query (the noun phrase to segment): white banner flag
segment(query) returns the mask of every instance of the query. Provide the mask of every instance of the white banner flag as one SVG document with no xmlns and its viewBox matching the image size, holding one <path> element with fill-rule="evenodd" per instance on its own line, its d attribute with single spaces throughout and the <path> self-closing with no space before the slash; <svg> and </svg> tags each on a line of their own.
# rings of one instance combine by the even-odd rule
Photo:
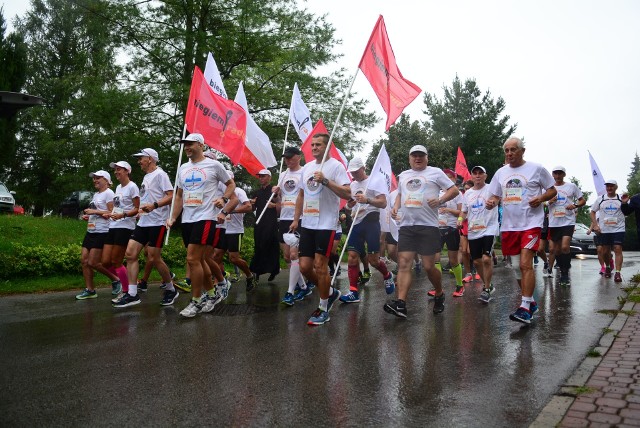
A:
<svg viewBox="0 0 640 428">
<path fill-rule="evenodd" d="M 392 183 L 392 171 L 389 157 L 384 144 L 382 144 L 375 163 L 372 169 L 369 180 L 368 189 L 374 190 L 389 196 Z"/>
<path fill-rule="evenodd" d="M 228 99 L 217 65 L 211 53 L 209 53 L 207 59 L 205 69 L 203 74 L 208 84 L 212 87 L 215 92 L 224 98 Z"/>
<path fill-rule="evenodd" d="M 313 128 L 309 110 L 308 109 L 302 99 L 297 83 L 295 83 L 291 101 L 290 114 L 290 120 L 294 127 L 301 141 L 304 142 Z"/>
<path fill-rule="evenodd" d="M 597 194 L 600 196 L 606 193 L 605 180 L 598 166 L 595 161 L 590 152 L 589 152 L 589 157 L 594 184 Z"/>
<path fill-rule="evenodd" d="M 241 81 L 234 101 L 243 107 L 247 113 L 246 142 L 245 153 L 249 150 L 253 156 L 247 156 L 243 155 L 243 160 L 240 162 L 245 169 L 254 175 L 261 169 L 272 167 L 277 164 L 270 141 L 266 133 L 259 128 L 249 113 L 247 101 L 242 82 Z"/>
</svg>

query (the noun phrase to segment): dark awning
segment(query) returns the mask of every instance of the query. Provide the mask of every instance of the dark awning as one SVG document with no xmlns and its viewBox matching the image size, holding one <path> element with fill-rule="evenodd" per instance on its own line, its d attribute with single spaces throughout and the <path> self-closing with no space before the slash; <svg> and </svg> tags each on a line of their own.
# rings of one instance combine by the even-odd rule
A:
<svg viewBox="0 0 640 428">
<path fill-rule="evenodd" d="M 39 97 L 21 93 L 10 92 L 4 91 L 0 91 L 0 117 L 11 118 L 21 109 L 43 104 L 44 100 Z"/>
</svg>

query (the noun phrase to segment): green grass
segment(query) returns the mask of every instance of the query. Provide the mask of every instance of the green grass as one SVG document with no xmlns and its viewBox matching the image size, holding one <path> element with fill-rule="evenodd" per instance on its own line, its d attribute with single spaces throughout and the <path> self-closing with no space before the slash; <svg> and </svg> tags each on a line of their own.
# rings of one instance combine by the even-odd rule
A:
<svg viewBox="0 0 640 428">
<path fill-rule="evenodd" d="M 11 251 L 12 243 L 19 243 L 30 246 L 35 245 L 57 245 L 80 244 L 86 231 L 86 222 L 75 219 L 71 219 L 55 217 L 40 218 L 29 216 L 14 216 L 4 215 L 0 217 L 0 251 Z"/>
<path fill-rule="evenodd" d="M 587 357 L 591 357 L 593 358 L 602 356 L 600 355 L 602 354 L 598 351 L 594 349 L 592 349 L 587 352 Z"/>
</svg>

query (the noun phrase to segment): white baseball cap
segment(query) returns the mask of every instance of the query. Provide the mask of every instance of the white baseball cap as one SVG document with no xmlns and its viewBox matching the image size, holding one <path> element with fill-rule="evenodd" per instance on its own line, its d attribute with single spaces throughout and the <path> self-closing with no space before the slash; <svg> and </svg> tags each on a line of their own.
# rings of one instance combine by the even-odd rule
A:
<svg viewBox="0 0 640 428">
<path fill-rule="evenodd" d="M 267 175 L 271 176 L 272 175 L 270 171 L 267 169 L 263 169 L 261 170 L 256 174 L 259 175 Z"/>
<path fill-rule="evenodd" d="M 615 185 L 617 186 L 617 181 L 615 180 L 606 180 L 605 183 L 606 186 L 608 184 Z"/>
<path fill-rule="evenodd" d="M 562 166 L 555 166 L 552 170 L 552 172 L 560 171 L 566 174 L 566 169 Z"/>
<path fill-rule="evenodd" d="M 365 166 L 363 161 L 360 157 L 355 157 L 349 162 L 348 167 L 348 171 L 351 172 L 357 171 Z"/>
<path fill-rule="evenodd" d="M 135 157 L 146 157 L 144 156 L 150 157 L 156 162 L 160 161 L 159 160 L 158 152 L 155 150 L 151 148 L 145 148 L 140 151 L 140 152 L 133 155 Z"/>
<path fill-rule="evenodd" d="M 114 168 L 117 166 L 126 169 L 128 173 L 131 173 L 132 168 L 130 164 L 128 162 L 124 161 L 119 161 L 117 162 L 112 162 L 108 165 L 112 168 Z"/>
<path fill-rule="evenodd" d="M 201 144 L 205 144 L 205 142 L 204 138 L 202 134 L 196 133 L 192 133 L 182 140 L 181 139 L 182 143 L 184 143 L 197 142 Z"/>
<path fill-rule="evenodd" d="M 98 170 L 98 171 L 90 173 L 89 176 L 90 177 L 100 177 L 104 178 L 109 182 L 107 183 L 112 184 L 111 178 L 110 174 L 106 171 L 102 170 Z"/>
<path fill-rule="evenodd" d="M 426 154 L 424 155 L 428 154 L 428 152 L 425 146 L 421 145 L 414 145 L 410 150 L 409 154 L 416 152 L 420 152 Z"/>
</svg>

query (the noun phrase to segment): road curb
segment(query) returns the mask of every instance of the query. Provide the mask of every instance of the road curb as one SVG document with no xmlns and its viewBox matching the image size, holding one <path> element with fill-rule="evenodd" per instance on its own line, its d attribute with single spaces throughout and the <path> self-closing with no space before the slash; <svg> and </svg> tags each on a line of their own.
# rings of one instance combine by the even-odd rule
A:
<svg viewBox="0 0 640 428">
<path fill-rule="evenodd" d="M 632 302 L 626 302 L 610 324 L 607 332 L 603 334 L 594 350 L 598 352 L 600 356 L 596 357 L 592 357 L 586 356 L 573 373 L 560 388 L 559 392 L 553 395 L 551 399 L 530 426 L 530 428 L 543 428 L 551 426 L 558 426 L 578 395 L 577 389 L 584 388 L 587 382 L 613 344 L 616 336 L 624 326 L 629 317 L 625 312 L 633 310 L 636 304 Z M 637 308 L 640 309 L 640 303 Z M 631 293 L 627 292 L 627 296 Z"/>
</svg>

